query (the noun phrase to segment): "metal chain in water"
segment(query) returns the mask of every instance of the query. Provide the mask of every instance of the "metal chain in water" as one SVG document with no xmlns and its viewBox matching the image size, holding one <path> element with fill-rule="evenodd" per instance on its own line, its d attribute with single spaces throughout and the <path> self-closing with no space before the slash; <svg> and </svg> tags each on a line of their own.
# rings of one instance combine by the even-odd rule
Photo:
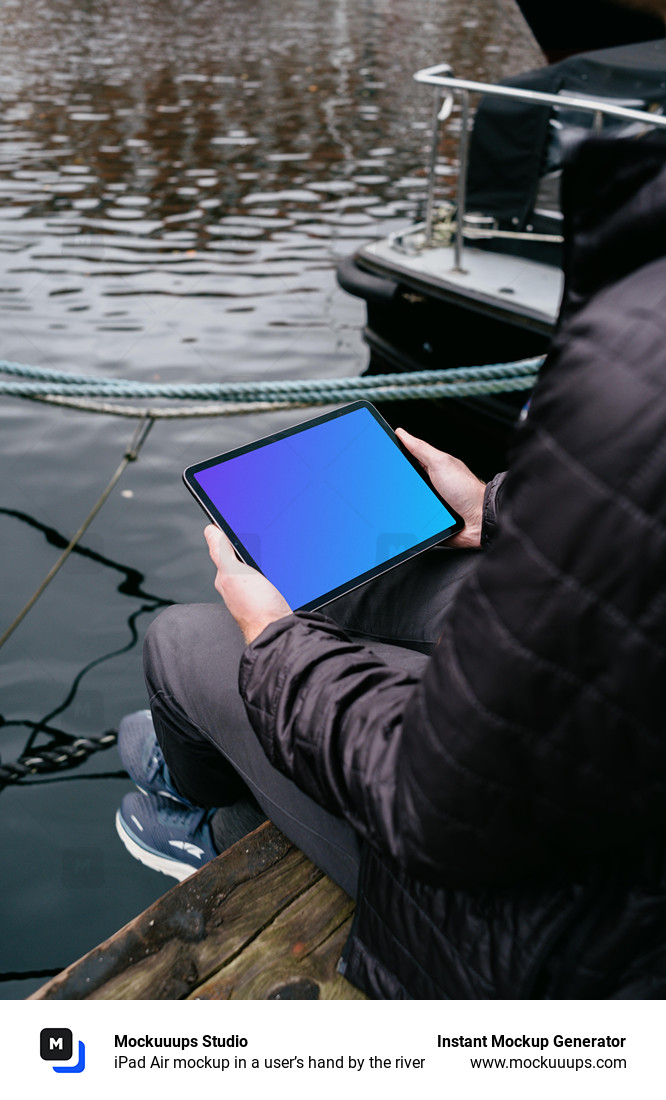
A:
<svg viewBox="0 0 666 1100">
<path fill-rule="evenodd" d="M 22 755 L 15 763 L 4 765 L 0 764 L 0 788 L 13 783 L 19 783 L 27 777 L 32 775 L 48 773 L 74 767 L 86 760 L 91 754 L 111 747 L 117 743 L 117 730 L 112 729 L 99 736 L 80 737 L 67 744 L 59 745 L 55 748 L 38 749 L 28 754 Z"/>
</svg>

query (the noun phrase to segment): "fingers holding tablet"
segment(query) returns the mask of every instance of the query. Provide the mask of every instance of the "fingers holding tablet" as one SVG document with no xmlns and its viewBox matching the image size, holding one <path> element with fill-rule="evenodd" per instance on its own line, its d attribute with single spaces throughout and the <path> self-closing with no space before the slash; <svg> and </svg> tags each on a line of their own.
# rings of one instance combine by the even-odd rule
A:
<svg viewBox="0 0 666 1100">
<path fill-rule="evenodd" d="M 218 570 L 223 565 L 226 572 L 246 572 L 250 570 L 256 572 L 250 566 L 243 562 L 227 535 L 219 528 L 212 524 L 208 524 L 204 530 L 204 536 L 206 540 L 210 556 Z"/>
<path fill-rule="evenodd" d="M 238 624 L 247 643 L 251 643 L 268 625 L 291 613 L 291 609 L 282 595 L 268 579 L 257 570 L 239 560 L 232 544 L 224 532 L 210 523 L 205 529 L 205 536 L 211 558 L 216 568 L 215 588 L 222 597 L 229 611 Z"/>
<path fill-rule="evenodd" d="M 465 521 L 465 527 L 450 539 L 450 545 L 462 548 L 480 548 L 481 530 L 485 484 L 461 460 L 412 435 L 403 429 L 398 427 L 396 434 L 400 441 L 426 472 L 434 489 L 447 500 Z"/>
</svg>

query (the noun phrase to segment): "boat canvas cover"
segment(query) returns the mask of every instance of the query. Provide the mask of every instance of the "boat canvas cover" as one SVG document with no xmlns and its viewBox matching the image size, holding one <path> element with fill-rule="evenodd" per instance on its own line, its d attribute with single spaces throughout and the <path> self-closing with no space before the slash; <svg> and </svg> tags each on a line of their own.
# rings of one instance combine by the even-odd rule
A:
<svg viewBox="0 0 666 1100">
<path fill-rule="evenodd" d="M 598 50 L 650 39 L 664 38 L 664 22 L 658 15 L 611 4 L 606 0 L 558 0 L 557 4 L 547 3 L 542 0 L 517 0 L 518 5 L 540 46 L 552 61 L 583 51 Z"/>
<path fill-rule="evenodd" d="M 524 230 L 531 216 L 540 178 L 544 169 L 550 134 L 551 108 L 486 95 L 479 102 L 471 142 L 467 194 L 467 209 L 493 215 L 501 227 Z M 554 94 L 561 92 L 626 101 L 640 101 L 641 109 L 657 105 L 662 109 L 666 104 L 666 40 L 643 43 L 580 54 L 553 65 L 499 82 L 504 85 Z"/>
</svg>

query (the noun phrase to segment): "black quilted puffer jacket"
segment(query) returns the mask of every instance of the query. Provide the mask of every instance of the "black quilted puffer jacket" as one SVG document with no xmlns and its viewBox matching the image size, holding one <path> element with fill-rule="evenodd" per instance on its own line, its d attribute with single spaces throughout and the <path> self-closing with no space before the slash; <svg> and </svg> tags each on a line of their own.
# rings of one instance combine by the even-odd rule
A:
<svg viewBox="0 0 666 1100">
<path fill-rule="evenodd" d="M 666 145 L 656 140 L 614 141 L 599 137 L 580 146 L 566 172 L 564 191 L 567 249 L 565 300 L 556 336 L 513 452 L 494 536 L 446 614 L 440 642 L 420 682 L 381 663 L 322 615 L 297 614 L 272 625 L 246 650 L 241 667 L 241 686 L 250 719 L 271 761 L 321 804 L 347 818 L 366 841 L 357 918 L 343 961 L 347 977 L 374 996 L 391 998 L 662 997 L 666 995 L 666 742 L 664 715 L 666 679 Z"/>
</svg>

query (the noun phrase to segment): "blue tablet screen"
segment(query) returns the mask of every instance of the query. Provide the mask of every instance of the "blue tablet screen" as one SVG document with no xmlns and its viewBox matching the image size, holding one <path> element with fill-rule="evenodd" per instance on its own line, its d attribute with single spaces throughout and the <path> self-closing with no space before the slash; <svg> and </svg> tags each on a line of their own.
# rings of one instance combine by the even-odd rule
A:
<svg viewBox="0 0 666 1100">
<path fill-rule="evenodd" d="M 337 589 L 430 540 L 436 541 L 457 523 L 367 408 L 358 409 L 195 472 L 194 478 L 266 576 L 277 586 L 293 609 L 310 606 Z"/>
</svg>

